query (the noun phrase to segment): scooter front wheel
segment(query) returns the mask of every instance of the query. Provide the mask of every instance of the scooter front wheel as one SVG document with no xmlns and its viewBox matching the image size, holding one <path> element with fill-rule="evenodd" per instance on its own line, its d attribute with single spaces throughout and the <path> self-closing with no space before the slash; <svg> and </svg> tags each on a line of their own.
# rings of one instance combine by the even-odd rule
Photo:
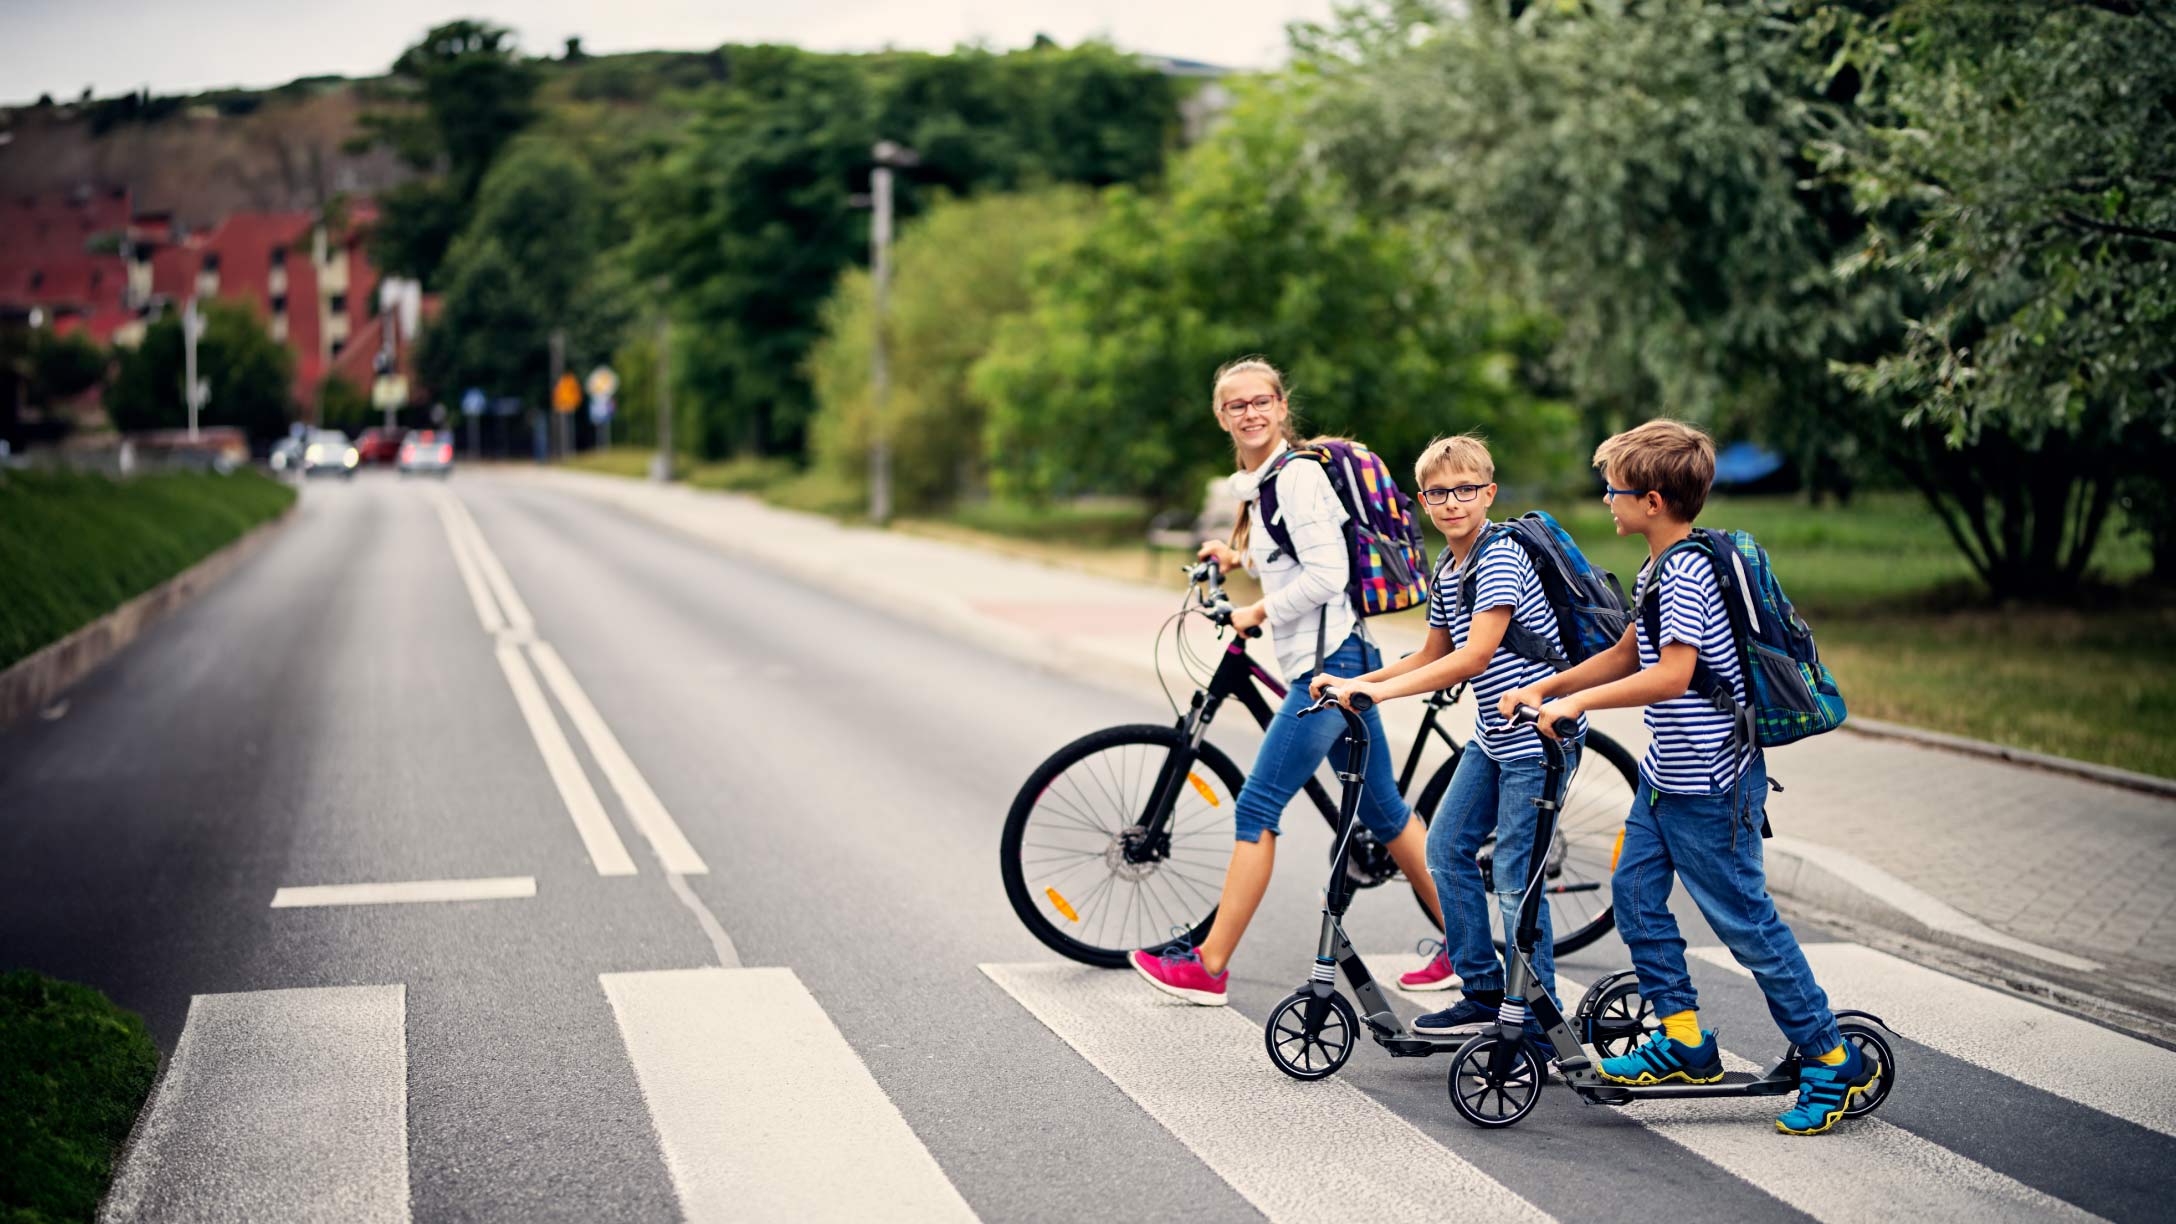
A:
<svg viewBox="0 0 2176 1224">
<path fill-rule="evenodd" d="M 1318 996 L 1311 988 L 1303 987 L 1279 1003 L 1264 1025 L 1265 1046 L 1273 1063 L 1288 1076 L 1305 1081 L 1321 1080 L 1337 1072 L 1351 1056 L 1358 1038 L 1358 1019 L 1355 1007 L 1336 990 Z"/>
<path fill-rule="evenodd" d="M 1513 1126 L 1524 1118 L 1538 1102 L 1543 1084 L 1543 1067 L 1526 1040 L 1518 1037 L 1507 1039 L 1493 1030 L 1475 1035 L 1456 1051 L 1448 1075 L 1448 1091 L 1453 1106 L 1462 1117 L 1476 1126 L 1497 1128 Z"/>
</svg>

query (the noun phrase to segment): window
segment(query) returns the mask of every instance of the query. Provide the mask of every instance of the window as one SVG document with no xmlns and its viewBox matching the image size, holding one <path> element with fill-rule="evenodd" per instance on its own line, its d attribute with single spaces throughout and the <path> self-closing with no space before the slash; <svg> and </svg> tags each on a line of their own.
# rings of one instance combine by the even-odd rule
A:
<svg viewBox="0 0 2176 1224">
<path fill-rule="evenodd" d="M 330 296 L 329 303 L 329 310 L 335 314 L 346 314 L 346 293 L 335 293 Z"/>
<path fill-rule="evenodd" d="M 333 339 L 330 344 L 330 355 L 334 358 L 338 358 L 346 347 L 346 341 L 342 339 Z"/>
<path fill-rule="evenodd" d="M 206 251 L 202 257 L 201 268 L 202 272 L 218 272 L 220 265 L 220 255 L 218 251 Z"/>
<path fill-rule="evenodd" d="M 285 246 L 272 246 L 269 257 L 271 268 L 284 268 L 287 254 Z"/>
<path fill-rule="evenodd" d="M 283 294 L 271 296 L 270 307 L 271 311 L 276 315 L 284 314 L 287 309 L 287 297 Z"/>
</svg>

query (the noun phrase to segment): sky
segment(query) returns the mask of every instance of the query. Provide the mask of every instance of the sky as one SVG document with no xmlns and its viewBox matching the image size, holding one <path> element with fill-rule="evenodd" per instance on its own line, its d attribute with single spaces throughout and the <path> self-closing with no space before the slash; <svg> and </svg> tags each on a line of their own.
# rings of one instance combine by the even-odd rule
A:
<svg viewBox="0 0 2176 1224">
<path fill-rule="evenodd" d="M 1281 63 L 1286 21 L 1327 18 L 1334 0 L 770 0 L 756 4 L 738 0 L 331 0 L 0 0 L 0 104 L 29 102 L 45 91 L 62 100 L 75 98 L 87 84 L 101 97 L 147 87 L 155 94 L 187 93 L 227 86 L 265 87 L 312 74 L 376 75 L 431 26 L 459 17 L 481 17 L 513 29 L 528 54 L 558 54 L 567 36 L 579 36 L 593 53 L 658 49 L 708 49 L 727 42 L 785 42 L 824 52 L 895 48 L 940 51 L 978 40 L 1000 51 L 1026 45 L 1040 31 L 1066 44 L 1102 36 L 1123 49 L 1197 59 L 1241 68 Z"/>
</svg>

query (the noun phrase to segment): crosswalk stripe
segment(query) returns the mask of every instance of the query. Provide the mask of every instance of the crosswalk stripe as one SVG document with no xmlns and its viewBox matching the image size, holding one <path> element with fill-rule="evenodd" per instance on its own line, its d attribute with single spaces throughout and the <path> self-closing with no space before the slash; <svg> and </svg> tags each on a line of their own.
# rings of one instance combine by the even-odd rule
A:
<svg viewBox="0 0 2176 1224">
<path fill-rule="evenodd" d="M 1267 1060 L 1259 1026 L 1232 1011 L 1175 1003 L 1154 993 L 1134 976 L 1068 964 L 982 964 L 982 971 L 1115 1084 L 1270 1220 L 1359 1219 L 1432 1222 L 1469 1214 L 1500 1221 L 1552 1218 L 1366 1094 L 1338 1080 L 1303 1084 L 1285 1077 Z"/>
<path fill-rule="evenodd" d="M 1861 1009 L 1879 1016 L 1900 1036 L 2077 1103 L 2169 1136 L 2176 1133 L 2176 1053 L 2051 1009 L 1861 945 L 1846 943 L 1804 944 L 1813 973 L 1835 1007 Z M 1744 975 L 1726 948 L 1711 946 L 1692 948 L 1694 956 Z"/>
<path fill-rule="evenodd" d="M 101 1218 L 112 1222 L 254 1219 L 303 1221 L 402 1222 L 409 1220 L 404 986 L 392 985 L 292 989 L 194 996 L 172 1059 L 116 1178 Z"/>
<path fill-rule="evenodd" d="M 975 1219 L 975 1215 L 837 1028 L 790 968 L 708 969 L 601 974 L 601 979 L 657 1134 L 683 1213 L 692 1224 L 726 1220 L 950 1221 Z"/>
</svg>

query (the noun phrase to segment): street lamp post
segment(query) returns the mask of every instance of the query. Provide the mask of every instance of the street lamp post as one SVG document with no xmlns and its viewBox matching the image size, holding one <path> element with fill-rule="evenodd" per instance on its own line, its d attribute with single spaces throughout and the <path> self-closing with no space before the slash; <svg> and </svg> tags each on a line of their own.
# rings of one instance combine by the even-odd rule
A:
<svg viewBox="0 0 2176 1224">
<path fill-rule="evenodd" d="M 195 298 L 191 297 L 185 304 L 182 320 L 185 343 L 185 399 L 188 417 L 188 439 L 193 442 L 199 438 L 199 415 L 206 399 L 207 385 L 198 377 L 197 368 L 198 342 L 204 330 L 204 323 Z"/>
<path fill-rule="evenodd" d="M 894 168 L 915 166 L 919 159 L 915 151 L 889 140 L 878 142 L 871 151 L 876 164 L 871 172 L 873 324 L 871 361 L 872 391 L 871 440 L 869 465 L 870 519 L 881 526 L 891 515 L 891 457 L 886 409 L 888 390 L 888 368 L 885 327 L 890 268 L 889 251 L 892 236 Z"/>
</svg>

